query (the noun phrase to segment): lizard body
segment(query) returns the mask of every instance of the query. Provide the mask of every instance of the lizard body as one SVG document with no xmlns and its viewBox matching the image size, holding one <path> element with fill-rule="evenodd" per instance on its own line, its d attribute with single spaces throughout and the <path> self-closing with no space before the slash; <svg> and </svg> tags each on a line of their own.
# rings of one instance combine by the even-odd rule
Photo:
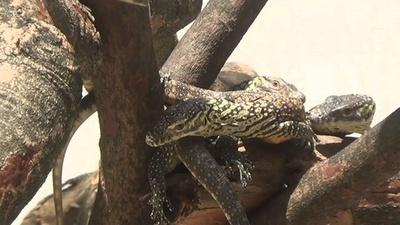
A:
<svg viewBox="0 0 400 225">
<path fill-rule="evenodd" d="M 85 120 L 97 110 L 93 92 L 91 92 L 80 101 L 78 116 L 75 121 L 72 129 L 70 133 L 68 142 L 64 145 L 62 150 L 53 167 L 52 175 L 53 179 L 53 189 L 54 195 L 53 195 L 56 218 L 56 223 L 59 225 L 64 225 L 64 221 L 62 195 L 62 168 L 64 159 L 69 142 L 72 138 L 76 131 Z M 168 79 L 166 79 L 164 94 L 167 103 L 168 103 L 189 98 L 193 96 L 203 96 L 201 95 L 217 96 L 224 92 L 217 92 L 199 88 L 180 82 Z M 173 170 L 178 163 L 180 162 L 174 150 L 169 150 L 176 148 L 172 145 L 163 147 L 161 152 L 158 152 L 154 158 L 161 158 L 165 159 L 156 161 L 161 164 L 151 165 L 153 171 L 159 171 L 157 168 L 161 166 L 163 171 L 161 176 Z M 272 89 L 279 91 L 286 86 L 279 85 L 285 82 L 279 78 L 269 78 L 277 81 Z M 187 90 L 185 96 L 178 95 L 177 92 L 181 92 L 183 90 Z M 249 173 L 245 171 L 241 171 L 241 173 Z M 156 179 L 161 182 L 161 179 Z"/>
<path fill-rule="evenodd" d="M 224 98 L 230 100 L 234 100 L 235 98 L 239 98 L 246 101 L 239 95 L 244 92 L 242 89 L 257 91 L 264 91 L 270 93 L 277 93 L 295 98 L 299 98 L 304 104 L 305 100 L 305 97 L 303 93 L 297 90 L 297 88 L 293 85 L 284 81 L 282 78 L 276 77 L 272 77 L 258 76 L 247 82 L 240 83 L 230 88 L 221 89 L 217 91 L 200 88 L 178 81 L 170 79 L 168 75 L 163 75 L 162 82 L 164 85 L 164 101 L 169 104 L 174 104 L 187 100 L 195 98 L 203 97 L 210 98 Z M 234 92 L 237 91 L 236 94 L 230 92 Z"/>
<path fill-rule="evenodd" d="M 199 161 L 198 157 L 204 156 L 205 153 L 195 153 L 191 154 L 186 151 L 179 151 L 176 154 L 175 142 L 170 142 L 165 149 L 162 145 L 156 151 L 149 166 L 149 180 L 153 194 L 150 203 L 153 207 L 152 218 L 159 222 L 163 221 L 169 223 L 163 212 L 163 203 L 166 202 L 169 209 L 171 209 L 169 201 L 166 195 L 165 179 L 164 175 L 180 161 L 177 158 L 181 159 L 192 174 L 210 193 L 220 205 L 230 223 L 235 225 L 237 220 L 245 224 L 249 224 L 241 206 L 238 202 L 236 195 L 231 196 L 219 191 L 232 192 L 232 187 L 229 183 L 224 173 L 216 169 L 210 173 L 205 171 L 205 168 L 199 168 L 196 163 Z M 164 77 L 163 79 L 165 88 L 164 93 L 165 102 L 172 104 L 186 100 L 193 101 L 192 97 L 204 97 L 200 99 L 207 101 L 211 101 L 209 106 L 214 117 L 220 117 L 218 110 L 224 110 L 223 104 L 241 104 L 251 101 L 256 101 L 263 98 L 267 95 L 276 97 L 277 101 L 286 101 L 287 97 L 293 98 L 293 101 L 299 108 L 295 106 L 288 108 L 288 112 L 293 110 L 296 118 L 305 118 L 303 103 L 305 99 L 304 95 L 300 92 L 292 85 L 288 85 L 283 79 L 275 77 L 257 77 L 253 79 L 259 82 L 246 82 L 240 85 L 246 86 L 246 91 L 230 91 L 224 92 L 201 89 L 181 82 L 172 80 Z M 250 169 L 252 165 L 248 163 L 247 158 L 237 151 L 237 141 L 225 136 L 218 139 L 217 145 L 221 151 L 221 156 L 227 165 L 233 165 L 239 168 L 240 179 L 244 188 L 251 179 Z M 259 119 L 260 113 L 255 104 L 249 103 L 246 107 L 236 112 L 238 115 L 247 114 L 254 109 L 252 119 Z M 194 110 L 204 110 L 200 105 L 195 102 L 192 106 Z M 230 114 L 226 116 L 226 124 L 230 123 L 232 119 Z M 289 113 L 283 113 L 279 115 L 283 118 L 292 116 Z M 176 113 L 183 112 L 195 112 L 191 110 L 181 109 Z M 278 133 L 273 140 L 279 141 Z M 211 157 L 208 161 L 210 163 L 215 160 Z M 197 146 L 198 152 L 202 149 Z M 174 109 L 172 105 L 168 110 Z M 237 206 L 232 209 L 232 205 Z M 263 88 L 262 92 L 259 88 Z M 212 165 L 216 165 L 215 161 Z M 218 134 L 213 133 L 213 136 Z"/>
<path fill-rule="evenodd" d="M 179 139 L 186 136 L 202 136 L 229 135 L 242 138 L 259 138 L 270 143 L 280 143 L 295 138 L 311 140 L 314 137 L 312 129 L 307 125 L 304 106 L 300 99 L 287 97 L 277 94 L 269 94 L 254 92 L 241 92 L 236 96 L 232 95 L 229 100 L 222 98 L 215 99 L 199 98 L 188 100 L 168 108 L 152 132 L 148 133 L 146 140 L 147 144 L 154 147 L 162 145 Z"/>
<path fill-rule="evenodd" d="M 337 126 L 341 127 L 349 133 L 357 132 L 370 125 L 375 108 L 375 104 L 370 97 L 360 95 L 350 98 L 346 95 L 337 97 L 335 101 L 342 104 L 340 110 L 329 118 L 329 111 L 335 111 L 330 97 L 319 106 L 323 108 L 318 110 L 318 106 L 305 113 L 303 105 L 306 97 L 292 85 L 287 83 L 280 84 L 285 88 L 274 89 L 275 85 L 271 81 L 263 83 L 266 79 L 261 76 L 237 87 L 246 89 L 247 91 L 212 92 L 203 90 L 196 92 L 191 91 L 191 86 L 176 91 L 189 90 L 189 95 L 182 94 L 178 96 L 182 102 L 167 109 L 153 131 L 148 133 L 146 141 L 149 145 L 158 146 L 175 141 L 185 136 L 199 136 L 230 135 L 245 138 L 252 138 L 256 137 L 272 143 L 280 143 L 293 138 L 304 139 L 311 142 L 315 135 L 309 125 L 322 127 L 327 126 L 331 128 Z M 348 111 L 360 117 L 350 117 L 342 122 L 343 114 Z M 328 132 L 331 135 L 340 135 L 338 127 Z M 198 95 L 192 93 L 202 93 L 204 97 L 191 99 L 190 97 Z M 324 107 L 328 109 L 326 113 L 317 115 L 317 111 L 321 112 Z M 342 124 L 353 119 L 354 123 Z M 364 109 L 365 113 L 360 113 L 360 109 Z M 316 133 L 322 134 L 317 128 Z M 270 88 L 263 89 L 263 85 Z"/>
<path fill-rule="evenodd" d="M 167 89 L 165 91 L 164 95 L 167 103 L 174 103 L 186 100 L 194 97 L 203 96 L 202 101 L 208 101 L 212 100 L 210 106 L 214 107 L 214 109 L 223 110 L 227 105 L 232 104 L 240 105 L 248 99 L 256 101 L 260 98 L 264 97 L 265 95 L 262 96 L 252 93 L 250 97 L 246 97 L 242 92 L 236 92 L 232 91 L 224 92 L 212 91 L 194 87 L 177 81 L 170 80 L 166 84 Z M 264 87 L 265 92 L 270 93 L 267 95 L 273 95 L 277 93 L 282 93 L 290 98 L 297 99 L 295 104 L 300 105 L 305 101 L 305 96 L 292 85 L 285 82 L 279 78 L 257 77 L 250 81 L 236 86 L 232 89 L 239 89 L 244 88 L 254 92 L 260 92 Z M 155 155 L 159 154 L 158 158 L 163 158 L 162 162 L 158 161 L 149 165 L 149 171 L 157 171 L 161 170 L 165 172 L 159 174 L 163 179 L 158 178 L 149 184 L 153 187 L 154 182 L 164 179 L 164 173 L 170 171 L 180 162 L 174 150 L 175 146 L 173 144 L 168 147 L 162 147 Z M 328 126 L 332 127 L 335 124 L 340 124 L 340 120 L 336 120 L 333 124 L 332 119 L 326 121 L 325 115 L 320 113 L 317 117 L 317 107 L 314 107 L 307 115 L 307 119 L 311 120 L 311 125 L 319 123 L 321 127 Z M 341 101 L 348 105 L 353 101 L 360 102 L 361 97 L 349 99 L 345 99 L 345 97 L 340 96 L 336 99 L 337 103 Z M 253 110 L 257 110 L 256 107 L 248 105 L 238 112 L 237 115 L 246 114 Z M 372 103 L 367 101 L 369 108 L 365 111 L 369 112 L 370 117 L 368 127 L 373 115 L 375 105 L 371 107 Z M 302 109 L 297 109 L 301 120 L 305 120 L 304 108 Z M 223 118 L 222 113 L 213 112 L 215 118 Z M 363 123 L 362 128 L 360 125 L 361 120 L 357 120 L 359 129 L 362 130 L 366 123 Z M 282 118 L 291 118 L 291 119 L 298 116 L 283 115 Z M 184 94 L 177 95 L 176 92 L 181 92 L 181 90 L 189 90 Z M 328 109 L 332 102 L 328 105 L 324 105 L 321 109 Z M 96 111 L 94 101 L 91 107 Z M 86 119 L 81 116 L 80 119 L 81 123 Z M 328 101 L 329 97 L 322 105 L 333 101 Z M 306 127 L 308 125 L 303 121 L 300 122 Z M 348 126 L 344 129 L 351 130 L 351 126 Z M 353 111 L 359 109 L 356 107 L 352 107 Z M 233 121 L 229 120 L 224 122 L 227 124 Z M 157 210 L 157 208 L 155 209 L 153 203 L 153 212 Z M 291 125 L 284 128 L 288 130 L 291 126 Z M 165 198 L 161 202 L 168 202 Z M 338 117 L 338 114 L 334 114 L 333 117 Z M 334 110 L 330 108 L 327 112 Z M 346 112 L 343 108 L 341 112 Z M 284 139 L 278 139 L 275 140 L 280 141 Z M 164 161 L 167 164 L 163 165 Z M 159 168 L 154 168 L 154 165 Z M 160 186 L 165 186 L 165 183 Z M 234 125 L 231 130 L 235 128 Z M 225 118 L 228 119 L 229 115 Z M 168 167 L 166 169 L 162 167 Z M 222 126 L 220 123 L 219 127 Z M 339 126 L 343 126 L 343 124 Z M 60 170 L 59 174 L 61 174 Z"/>
</svg>

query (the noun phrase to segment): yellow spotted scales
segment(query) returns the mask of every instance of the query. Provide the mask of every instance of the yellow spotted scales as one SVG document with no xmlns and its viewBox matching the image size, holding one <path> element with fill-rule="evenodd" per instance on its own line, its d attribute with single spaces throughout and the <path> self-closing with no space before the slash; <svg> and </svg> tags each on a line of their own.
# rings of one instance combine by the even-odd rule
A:
<svg viewBox="0 0 400 225">
<path fill-rule="evenodd" d="M 176 162 L 177 155 L 191 172 L 194 177 L 206 188 L 219 204 L 230 224 L 249 225 L 247 217 L 229 181 L 223 171 L 218 166 L 212 156 L 200 146 L 194 145 L 189 141 L 192 147 L 186 147 L 182 150 L 176 149 L 174 140 L 190 135 L 211 136 L 222 134 L 233 136 L 246 133 L 248 137 L 259 136 L 254 128 L 266 127 L 275 129 L 265 129 L 265 140 L 276 144 L 292 138 L 311 139 L 314 135 L 311 129 L 305 122 L 305 113 L 303 104 L 305 100 L 305 96 L 292 85 L 288 84 L 280 78 L 268 77 L 258 77 L 253 80 L 260 80 L 257 84 L 252 82 L 243 85 L 249 87 L 244 91 L 231 91 L 221 92 L 202 89 L 180 82 L 172 80 L 164 76 L 163 80 L 164 88 L 164 101 L 170 104 L 179 103 L 168 108 L 162 118 L 154 130 L 154 139 L 148 134 L 146 142 L 154 146 L 164 145 L 157 149 L 149 166 L 149 180 L 153 195 L 149 203 L 154 207 L 151 216 L 155 221 L 170 223 L 163 212 L 164 204 L 171 205 L 166 195 L 166 183 L 164 174 L 168 173 Z M 226 136 L 222 136 L 217 142 L 217 146 L 222 146 L 221 150 L 227 158 L 223 159 L 227 165 L 233 165 L 239 169 L 241 182 L 244 188 L 251 179 L 251 165 L 246 162 L 246 158 L 237 151 L 237 140 L 230 138 L 221 138 Z M 200 165 L 203 161 L 207 165 Z M 259 83 L 264 86 L 258 87 Z"/>
<path fill-rule="evenodd" d="M 284 96 L 276 93 L 249 91 L 233 91 L 225 93 L 225 98 L 197 98 L 188 100 L 172 106 L 167 109 L 153 130 L 146 137 L 147 144 L 154 146 L 158 146 L 172 142 L 186 136 L 203 136 L 228 135 L 243 138 L 259 138 L 270 143 L 280 143 L 295 138 L 311 141 L 315 136 L 310 126 L 308 125 L 302 99 L 288 96 Z"/>
</svg>

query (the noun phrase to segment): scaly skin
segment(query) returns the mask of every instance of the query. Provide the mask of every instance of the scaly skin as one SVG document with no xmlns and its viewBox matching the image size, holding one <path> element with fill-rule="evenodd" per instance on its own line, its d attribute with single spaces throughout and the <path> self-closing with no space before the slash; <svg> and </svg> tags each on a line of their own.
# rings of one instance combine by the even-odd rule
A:
<svg viewBox="0 0 400 225">
<path fill-rule="evenodd" d="M 92 93 L 81 100 L 80 107 L 80 112 L 72 130 L 69 136 L 69 140 L 64 147 L 53 167 L 53 182 L 54 202 L 57 221 L 56 219 L 58 225 L 64 225 L 64 217 L 62 207 L 62 167 L 67 147 L 70 140 L 76 131 L 85 120 L 97 110 L 94 100 L 94 95 Z M 167 102 L 170 102 L 182 100 L 195 96 L 202 96 L 207 95 L 216 97 L 224 92 L 217 92 L 194 87 L 183 83 L 171 80 L 167 79 L 164 79 L 166 88 L 164 95 Z M 154 160 L 161 163 L 154 165 L 150 165 L 151 171 L 158 171 L 161 169 L 156 169 L 161 166 L 164 172 L 161 172 L 161 176 L 171 171 L 180 162 L 174 150 L 170 150 L 174 147 L 163 147 L 160 153 L 154 156 Z M 285 86 L 286 82 L 279 78 L 275 78 L 257 77 L 257 83 L 260 86 L 269 87 L 270 90 L 274 92 L 280 92 L 288 94 L 294 92 L 299 96 L 305 96 L 296 90 L 291 90 Z M 241 161 L 237 162 L 233 162 L 240 167 L 240 174 L 244 174 L 241 179 L 242 183 L 246 183 L 250 179 L 248 175 L 249 173 L 248 169 L 241 167 Z M 159 162 L 163 160 L 155 159 L 158 157 L 163 158 L 164 161 L 167 161 L 165 167 L 163 162 Z M 187 90 L 185 95 L 180 96 L 176 93 L 182 93 L 183 90 Z M 160 186 L 165 186 L 161 179 L 156 179 L 160 181 Z M 227 164 L 233 164 L 227 157 L 226 160 Z M 257 85 L 252 85 L 251 89 L 257 89 Z M 152 217 L 158 217 L 157 213 L 152 213 Z M 154 177 L 158 177 L 159 175 L 155 173 Z M 163 194 L 163 188 L 159 188 Z M 247 86 L 247 82 L 242 84 Z"/>
<path fill-rule="evenodd" d="M 353 133 L 360 133 L 360 134 L 369 129 L 374 115 L 376 106 L 372 98 L 366 95 L 352 94 L 337 96 L 335 95 L 327 97 L 323 103 L 310 109 L 307 116 L 311 123 L 312 128 L 316 134 L 326 135 L 343 136 Z"/>
<path fill-rule="evenodd" d="M 275 104 L 275 115 L 280 109 L 284 111 L 293 106 L 284 106 L 278 101 L 272 100 L 261 103 L 257 102 L 258 106 L 245 104 L 249 102 L 242 102 L 246 97 L 244 92 L 228 92 L 229 94 L 218 93 L 218 97 L 230 95 L 227 98 L 238 102 L 232 102 L 222 99 L 205 98 L 197 99 L 192 99 L 171 107 L 167 110 L 162 122 L 154 129 L 153 134 L 150 133 L 146 141 L 150 144 L 157 145 L 161 145 L 185 136 L 206 136 L 224 134 L 247 138 L 252 137 L 264 138 L 266 142 L 279 143 L 294 138 L 304 138 L 310 141 L 314 137 L 308 126 L 307 121 L 315 126 L 323 127 L 327 125 L 331 127 L 339 126 L 349 133 L 356 132 L 367 128 L 370 124 L 374 113 L 375 105 L 370 97 L 358 95 L 352 95 L 351 99 L 348 95 L 335 97 L 334 96 L 328 97 L 326 101 L 318 107 L 313 108 L 307 116 L 305 121 L 286 121 L 283 119 L 281 124 L 275 127 L 281 127 L 275 130 L 279 133 L 271 134 L 268 130 L 264 130 L 262 124 L 267 124 L 271 121 L 259 119 L 263 116 L 274 111 L 269 109 Z M 242 88 L 247 88 L 261 91 L 257 84 L 262 84 L 262 82 L 254 82 L 254 80 L 239 86 Z M 329 113 L 316 115 L 317 109 L 321 110 L 324 108 L 334 111 L 331 118 Z M 333 107 L 335 102 L 341 103 L 341 111 L 336 112 Z M 327 134 L 338 135 L 337 131 L 342 131 L 336 127 Z M 254 129 L 251 128 L 255 121 L 260 121 Z M 301 95 L 296 95 L 303 103 L 306 98 L 301 98 Z M 259 117 L 255 116 L 254 111 L 260 112 Z M 293 87 L 294 93 L 302 93 Z M 286 139 L 282 137 L 281 132 L 286 133 Z M 252 120 L 248 115 L 253 115 L 256 119 Z M 286 85 L 286 90 L 290 90 L 290 86 Z M 273 125 L 269 127 L 271 130 L 275 129 Z M 296 96 L 293 93 L 285 96 Z M 347 123 L 353 119 L 354 123 Z M 316 129 L 316 133 L 323 133 Z M 267 110 L 262 112 L 261 107 Z M 256 101 L 260 100 L 256 97 L 254 97 Z M 278 115 L 276 122 L 280 120 Z M 259 133 L 262 129 L 265 133 Z M 204 124 L 210 125 L 205 128 Z M 305 130 L 307 135 L 303 136 Z M 240 181 L 247 181 L 245 178 Z M 297 105 L 302 105 L 298 101 Z M 358 114 L 360 118 L 354 116 Z M 269 92 L 268 95 L 274 95 Z M 347 119 L 341 120 L 347 116 Z M 241 122 L 247 123 L 247 126 Z M 263 81 L 264 77 L 259 80 Z"/>
<path fill-rule="evenodd" d="M 249 91 L 234 91 L 232 92 L 227 92 L 226 98 L 211 99 L 207 98 L 200 98 L 192 99 L 170 107 L 165 112 L 153 130 L 146 137 L 146 144 L 154 147 L 163 145 L 179 139 L 186 136 L 202 136 L 229 135 L 242 138 L 259 138 L 270 143 L 280 143 L 294 138 L 299 139 L 304 139 L 310 141 L 314 138 L 314 133 L 307 123 L 303 103 L 301 99 L 273 93 Z"/>
<path fill-rule="evenodd" d="M 231 90 L 253 90 L 270 92 L 279 93 L 283 95 L 290 96 L 296 98 L 300 98 L 304 104 L 306 100 L 306 99 L 305 95 L 301 92 L 292 84 L 288 83 L 281 78 L 277 77 L 272 77 L 258 76 L 251 80 L 250 81 L 241 83 L 233 87 Z"/>
<path fill-rule="evenodd" d="M 242 83 L 237 85 L 229 90 L 243 90 L 238 92 L 237 91 L 237 95 L 230 93 L 232 91 L 216 91 L 194 87 L 194 86 L 170 79 L 168 74 L 164 74 L 162 80 L 164 84 L 164 101 L 169 104 L 176 104 L 182 101 L 185 101 L 190 99 L 202 97 L 207 98 L 223 98 L 229 100 L 233 98 L 240 97 L 240 93 L 244 90 L 263 91 L 271 93 L 278 93 L 282 95 L 288 96 L 301 99 L 304 104 L 305 98 L 304 94 L 297 90 L 297 88 L 293 85 L 284 81 L 284 80 L 278 77 L 268 77 L 262 76 L 256 77 L 251 81 Z"/>
<path fill-rule="evenodd" d="M 167 130 L 168 123 L 175 123 L 169 118 L 175 118 L 177 123 L 170 126 L 181 126 L 189 121 L 183 118 L 194 116 L 188 114 L 201 112 L 201 110 L 207 110 L 212 113 L 215 118 L 206 118 L 216 123 L 220 118 L 221 122 L 229 126 L 215 124 L 217 130 L 216 134 L 212 128 L 210 133 L 204 130 L 186 135 L 209 136 L 224 134 L 228 134 L 233 131 L 238 135 L 244 135 L 236 137 L 253 137 L 256 133 L 255 129 L 259 128 L 259 125 L 253 128 L 252 123 L 261 119 L 261 126 L 272 121 L 263 120 L 268 117 L 272 120 L 276 119 L 279 122 L 289 121 L 286 124 L 290 124 L 289 120 L 293 120 L 295 125 L 299 121 L 304 123 L 306 115 L 304 109 L 305 96 L 293 85 L 277 77 L 266 77 L 262 76 L 256 77 L 248 82 L 241 83 L 232 88 L 236 91 L 221 92 L 199 88 L 177 81 L 171 79 L 169 74 L 161 74 L 164 87 L 164 94 L 165 102 L 172 104 L 182 101 L 188 101 L 185 103 L 170 107 L 165 114 L 166 116 L 160 120 L 165 122 L 154 128 L 155 135 L 148 134 L 145 141 L 151 146 L 156 147 L 183 137 L 178 134 L 174 134 L 174 129 Z M 270 138 L 265 135 L 265 141 L 273 143 L 280 143 L 287 140 L 278 133 L 274 136 Z M 161 135 L 161 132 L 165 132 L 166 137 L 164 142 L 155 140 L 156 137 Z M 231 126 L 230 123 L 234 126 L 242 125 L 246 126 L 250 125 L 251 129 L 243 130 Z M 301 124 L 299 132 L 310 130 Z M 236 125 L 236 120 L 243 120 L 242 115 L 249 117 Z M 282 125 L 282 130 L 287 129 L 285 124 L 276 124 L 276 128 Z M 192 120 L 200 123 L 207 122 L 205 121 Z M 183 133 L 190 130 L 178 131 L 178 133 Z M 296 138 L 297 134 L 288 138 Z M 178 122 L 181 118 L 185 121 Z M 259 108 L 265 110 L 260 112 Z M 236 90 L 240 88 L 245 90 Z M 197 100 L 200 104 L 195 103 Z"/>
<path fill-rule="evenodd" d="M 245 92 L 236 98 L 236 102 L 232 102 L 225 99 L 219 99 L 197 98 L 186 101 L 168 108 L 152 132 L 146 136 L 146 142 L 152 146 L 159 146 L 179 139 L 186 136 L 197 136 L 230 135 L 243 138 L 258 138 L 271 143 L 280 143 L 293 138 L 306 139 L 310 140 L 312 133 L 306 124 L 309 119 L 314 133 L 341 136 L 352 133 L 362 133 L 370 126 L 375 110 L 375 104 L 371 97 L 364 95 L 354 95 L 330 96 L 321 104 L 311 109 L 307 114 L 307 120 L 304 116 L 302 105 L 296 98 L 284 98 L 279 95 L 270 94 L 265 96 L 271 96 L 267 98 L 263 98 L 254 92 Z M 253 95 L 247 102 L 242 101 L 247 98 L 246 94 Z M 293 124 L 297 125 L 294 129 L 289 128 Z M 289 132 L 286 139 L 284 132 Z"/>
<path fill-rule="evenodd" d="M 62 169 L 65 155 L 68 145 L 74 134 L 81 124 L 95 112 L 97 111 L 97 107 L 94 103 L 94 94 L 95 93 L 91 92 L 82 99 L 79 104 L 79 113 L 77 118 L 74 123 L 74 125 L 69 135 L 68 141 L 66 143 L 56 161 L 53 167 L 52 173 L 53 183 L 53 191 L 54 195 L 53 195 L 57 225 L 64 225 L 63 205 L 62 194 Z"/>
<path fill-rule="evenodd" d="M 195 178 L 199 180 L 214 197 L 221 206 L 229 221 L 242 221 L 244 215 L 243 210 L 235 196 L 228 196 L 221 193 L 217 190 L 223 189 L 227 191 L 232 189 L 231 185 L 227 182 L 217 182 L 215 181 L 227 177 L 219 171 L 214 171 L 210 177 L 202 170 L 194 169 L 196 154 L 188 158 L 186 153 L 181 151 L 179 154 L 170 151 L 175 151 L 173 147 L 175 143 L 171 143 L 167 148 L 160 147 L 156 152 L 149 167 L 149 179 L 153 195 L 149 203 L 153 206 L 152 218 L 159 222 L 169 223 L 163 212 L 163 204 L 165 201 L 169 207 L 170 204 L 165 194 L 165 179 L 164 175 L 174 168 L 178 161 L 177 156 L 191 161 L 184 162 Z M 206 96 L 211 99 L 226 98 L 235 101 L 240 101 L 244 102 L 256 98 L 261 98 L 266 95 L 257 95 L 254 93 L 244 96 L 243 91 L 229 92 L 219 92 L 198 88 L 176 81 L 170 79 L 164 76 L 165 96 L 165 101 L 169 103 L 175 103 L 195 97 Z M 237 152 L 237 142 L 231 138 L 226 136 L 222 136 L 218 140 L 215 146 L 221 153 L 221 157 L 226 164 L 230 166 L 237 166 L 239 170 L 241 183 L 245 187 L 251 179 L 251 175 L 250 171 L 252 166 L 244 155 L 244 153 Z M 239 84 L 244 88 L 260 93 L 260 88 L 263 88 L 262 92 L 273 95 L 278 93 L 298 99 L 301 106 L 305 99 L 304 95 L 292 85 L 279 78 L 256 77 L 252 81 Z M 228 205 L 240 205 L 239 209 L 232 210 Z M 304 114 L 304 109 L 299 110 Z M 202 178 L 207 177 L 207 179 Z"/>
<path fill-rule="evenodd" d="M 194 177 L 198 180 L 217 202 L 231 225 L 250 225 L 246 214 L 229 180 L 225 174 L 209 152 L 204 146 L 204 138 L 198 137 L 188 137 L 178 142 L 177 145 L 176 151 L 179 157 Z"/>
<path fill-rule="evenodd" d="M 311 125 L 314 129 L 316 123 L 320 127 L 329 127 L 333 126 L 340 127 L 339 131 L 345 129 L 347 134 L 352 132 L 361 133 L 366 130 L 368 130 L 375 110 L 375 104 L 369 96 L 359 95 L 344 95 L 342 96 L 330 96 L 321 104 L 316 106 L 309 111 L 309 118 L 311 121 Z M 167 162 L 167 165 L 176 165 L 178 159 L 175 151 L 171 151 L 165 150 L 167 151 L 157 151 L 158 157 L 152 157 L 158 159 L 168 159 L 173 161 L 164 160 L 158 161 L 153 161 L 148 171 L 161 171 L 162 165 L 163 162 Z M 346 125 L 347 121 L 352 120 L 350 115 L 355 116 L 353 121 L 356 121 L 352 127 Z M 341 136 L 334 131 L 336 130 L 328 129 L 334 132 L 327 135 L 332 135 Z M 157 174 L 162 177 L 158 179 L 165 180 L 163 172 Z M 158 186 L 156 179 L 149 184 Z M 159 196 L 165 197 L 165 189 L 160 188 L 163 194 Z M 227 146 L 226 141 L 223 140 L 222 147 Z M 162 213 L 162 207 L 159 209 L 153 208 L 153 213 L 160 209 Z M 229 139 L 222 138 L 232 143 L 227 144 L 235 144 Z M 242 155 L 232 157 L 230 158 L 237 158 L 242 157 Z M 365 115 L 358 119 L 357 115 Z M 168 171 L 172 171 L 173 166 L 168 169 Z M 229 154 L 234 153 L 238 153 L 238 151 L 232 152 L 232 150 Z M 332 111 L 336 111 L 336 113 L 328 113 Z M 321 134 L 317 130 L 316 134 Z M 168 155 L 170 152 L 174 155 Z M 246 161 L 244 158 L 241 162 Z M 169 201 L 166 197 L 164 200 Z M 348 113 L 351 109 L 352 113 Z M 163 212 L 160 216 L 164 216 Z M 365 111 L 366 107 L 369 110 Z"/>
<path fill-rule="evenodd" d="M 241 88 L 245 88 L 253 90 L 257 90 L 259 88 L 269 87 L 270 91 L 279 93 L 280 92 L 285 93 L 288 95 L 296 96 L 305 100 L 304 95 L 300 92 L 292 85 L 285 82 L 279 78 L 273 78 L 257 77 L 251 81 L 241 84 L 235 87 L 235 89 Z M 218 92 L 201 89 L 188 85 L 173 81 L 169 83 L 174 90 L 182 90 L 182 87 L 186 88 L 186 90 L 191 90 L 187 93 L 189 93 L 193 96 L 201 94 L 216 96 L 224 96 L 223 92 Z M 165 157 L 164 159 L 168 159 L 174 161 L 167 164 L 171 168 L 166 170 L 168 171 L 172 170 L 177 163 L 178 163 L 176 155 L 172 154 L 172 156 Z M 312 124 L 316 124 L 317 121 L 326 123 L 329 121 L 325 119 L 323 121 L 316 116 L 310 116 Z M 342 102 L 350 103 L 356 101 L 360 101 L 360 99 L 352 98 Z M 326 108 L 331 105 L 333 101 L 329 101 L 329 97 L 324 104 L 331 102 L 328 106 L 326 105 L 321 109 Z M 242 182 L 250 180 L 249 176 L 245 173 L 247 177 L 246 179 L 241 179 Z M 179 95 L 178 97 L 171 95 L 169 99 L 179 99 Z M 61 195 L 58 195 L 56 190 L 55 192 L 55 198 L 61 198 Z M 61 174 L 61 170 L 54 169 L 56 170 L 55 174 Z M 56 175 L 54 176 L 59 177 L 55 180 L 60 179 L 59 184 L 62 182 L 60 176 Z M 61 201 L 56 200 L 56 204 L 62 205 Z M 317 110 L 310 110 L 310 115 L 314 115 L 312 112 Z M 340 117 L 335 113 L 333 118 Z M 320 117 L 326 118 L 328 117 L 324 115 L 320 115 Z M 354 125 L 360 126 L 361 121 Z M 165 154 L 171 151 L 161 151 Z M 240 172 L 246 172 L 246 170 L 240 169 Z M 330 125 L 331 127 L 339 122 L 336 121 L 336 123 Z M 350 127 L 346 127 L 347 130 L 351 130 Z M 61 186 L 60 188 L 56 188 L 61 192 Z M 181 95 L 181 98 L 188 98 Z M 85 118 L 79 120 L 83 122 Z M 153 172 L 158 170 L 153 168 Z M 342 110 L 341 112 L 346 112 L 346 110 Z M 237 166 L 240 168 L 240 162 Z M 321 127 L 325 127 L 322 123 Z M 372 119 L 373 112 L 370 118 Z M 329 133 L 332 134 L 332 129 Z M 55 187 L 60 186 L 56 184 Z M 369 126 L 370 122 L 366 125 Z M 156 165 L 160 166 L 161 164 Z"/>
</svg>

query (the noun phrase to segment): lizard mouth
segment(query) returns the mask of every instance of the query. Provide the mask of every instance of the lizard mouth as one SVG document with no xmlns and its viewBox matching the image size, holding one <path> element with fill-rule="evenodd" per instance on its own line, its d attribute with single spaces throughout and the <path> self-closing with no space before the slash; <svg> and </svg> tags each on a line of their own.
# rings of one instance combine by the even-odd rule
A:
<svg viewBox="0 0 400 225">
<path fill-rule="evenodd" d="M 146 144 L 152 147 L 157 147 L 161 145 L 162 145 L 161 140 L 155 137 L 153 134 L 149 133 L 146 136 L 145 140 Z"/>
</svg>

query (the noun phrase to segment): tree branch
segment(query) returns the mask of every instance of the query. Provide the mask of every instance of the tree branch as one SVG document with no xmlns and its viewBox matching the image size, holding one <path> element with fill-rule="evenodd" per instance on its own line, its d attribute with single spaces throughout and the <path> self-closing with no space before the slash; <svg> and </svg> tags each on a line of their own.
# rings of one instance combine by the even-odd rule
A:
<svg viewBox="0 0 400 225">
<path fill-rule="evenodd" d="M 183 81 L 200 87 L 207 88 L 212 84 L 223 65 L 265 4 L 268 0 L 241 0 L 227 1 L 211 0 L 203 10 L 190 28 L 180 41 L 162 68 L 160 72 L 171 72 L 174 79 Z"/>
<path fill-rule="evenodd" d="M 180 1 L 182 0 L 150 0 L 151 20 L 154 47 L 156 51 L 157 65 L 159 69 L 161 68 L 177 44 L 178 40 L 175 32 L 177 32 L 195 19 L 201 10 L 202 0 Z"/>
<path fill-rule="evenodd" d="M 350 145 L 334 156 L 323 162 L 315 165 L 302 178 L 299 184 L 292 194 L 288 204 L 287 216 L 288 224 L 294 224 L 298 225 L 305 224 L 324 224 L 329 218 L 333 214 L 343 209 L 348 208 L 355 203 L 363 196 L 372 189 L 383 183 L 400 171 L 400 140 L 397 136 L 400 132 L 400 108 L 385 119 Z M 304 218 L 313 218 L 310 220 L 304 220 Z"/>
<path fill-rule="evenodd" d="M 148 192 L 147 166 L 152 153 L 151 148 L 145 144 L 145 135 L 162 111 L 162 97 L 153 47 L 148 6 L 130 4 L 120 1 L 94 1 L 89 3 L 96 21 L 96 26 L 101 35 L 103 47 L 103 62 L 94 78 L 96 101 L 98 108 L 101 136 L 100 140 L 101 160 L 100 180 L 99 191 L 94 206 L 90 224 L 129 224 L 133 223 L 144 224 L 149 220 L 149 215 L 141 213 L 147 205 L 147 201 L 139 201 L 140 197 Z"/>
</svg>

